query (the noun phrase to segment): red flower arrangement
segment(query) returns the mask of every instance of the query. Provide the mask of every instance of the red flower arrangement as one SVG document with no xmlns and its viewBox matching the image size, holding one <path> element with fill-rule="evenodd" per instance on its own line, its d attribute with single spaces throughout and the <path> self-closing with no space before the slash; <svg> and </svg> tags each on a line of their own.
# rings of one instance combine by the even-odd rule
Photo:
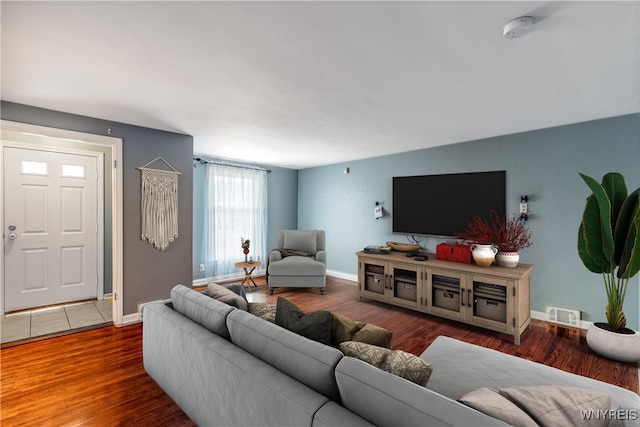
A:
<svg viewBox="0 0 640 427">
<path fill-rule="evenodd" d="M 507 220 L 504 216 L 498 215 L 495 211 L 491 211 L 490 215 L 488 220 L 477 216 L 467 222 L 467 228 L 462 232 L 456 233 L 456 236 L 478 244 L 494 244 L 501 252 L 517 252 L 520 250 L 531 246 L 531 232 L 525 222 L 514 216 Z"/>
</svg>

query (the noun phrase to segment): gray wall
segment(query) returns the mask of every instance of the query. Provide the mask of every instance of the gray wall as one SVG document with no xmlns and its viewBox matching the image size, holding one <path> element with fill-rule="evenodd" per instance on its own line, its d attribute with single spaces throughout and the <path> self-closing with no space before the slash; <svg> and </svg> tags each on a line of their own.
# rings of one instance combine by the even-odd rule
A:
<svg viewBox="0 0 640 427">
<path fill-rule="evenodd" d="M 271 170 L 267 177 L 268 193 L 268 204 L 267 213 L 268 217 L 267 248 L 275 247 L 276 240 L 278 231 L 282 229 L 297 229 L 297 190 L 298 170 L 259 165 Z M 204 238 L 202 231 L 204 227 L 204 201 L 202 196 L 205 192 L 206 174 L 206 169 L 203 165 L 197 164 L 193 172 L 194 207 L 193 214 L 193 279 L 201 279 L 205 277 L 205 273 L 199 271 L 199 264 L 205 263 Z M 217 160 L 203 155 L 193 155 L 206 160 Z M 256 165 L 246 164 L 252 167 Z"/>
<path fill-rule="evenodd" d="M 123 248 L 124 256 L 123 265 L 124 315 L 135 313 L 139 303 L 167 298 L 170 289 L 177 283 L 191 284 L 192 280 L 191 266 L 192 262 L 192 221 L 193 201 L 192 197 L 193 175 L 192 157 L 193 140 L 191 136 L 145 128 L 131 125 L 53 111 L 2 101 L 1 115 L 2 119 L 12 121 L 101 135 L 108 135 L 107 130 L 112 129 L 111 136 L 123 139 L 123 238 Z M 140 238 L 141 223 L 140 204 L 140 171 L 136 169 L 160 155 L 182 174 L 179 179 L 179 238 L 164 251 L 158 251 Z"/>
<path fill-rule="evenodd" d="M 355 252 L 370 244 L 383 244 L 388 240 L 405 242 L 406 236 L 391 233 L 391 215 L 376 221 L 372 215 L 376 200 L 382 203 L 387 213 L 392 213 L 392 176 L 502 170 L 507 170 L 507 213 L 518 213 L 521 194 L 529 194 L 531 213 L 529 223 L 533 233 L 533 246 L 521 252 L 521 262 L 535 264 L 532 280 L 532 310 L 544 312 L 547 304 L 581 310 L 585 321 L 604 321 L 605 293 L 601 277 L 587 271 L 577 256 L 577 232 L 588 189 L 577 173 L 583 172 L 600 180 L 607 171 L 623 172 L 630 190 L 640 187 L 640 114 L 626 116 L 481 140 L 299 171 L 298 196 L 298 219 L 300 228 L 326 229 L 328 269 L 355 275 L 357 271 Z M 637 330 L 639 323 L 639 293 L 640 277 L 635 277 L 630 283 L 624 307 L 629 327 Z M 424 238 L 423 248 L 433 252 L 440 239 Z M 351 173 L 343 174 L 344 167 L 350 167 Z"/>
</svg>

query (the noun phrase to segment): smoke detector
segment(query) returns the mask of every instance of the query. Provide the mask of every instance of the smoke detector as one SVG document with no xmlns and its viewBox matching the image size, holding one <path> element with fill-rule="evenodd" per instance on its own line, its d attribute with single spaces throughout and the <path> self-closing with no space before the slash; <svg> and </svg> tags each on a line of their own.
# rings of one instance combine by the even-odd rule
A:
<svg viewBox="0 0 640 427">
<path fill-rule="evenodd" d="M 503 37 L 506 39 L 516 39 L 524 36 L 528 34 L 532 30 L 535 19 L 532 17 L 526 16 L 514 19 L 506 23 L 503 27 Z"/>
</svg>

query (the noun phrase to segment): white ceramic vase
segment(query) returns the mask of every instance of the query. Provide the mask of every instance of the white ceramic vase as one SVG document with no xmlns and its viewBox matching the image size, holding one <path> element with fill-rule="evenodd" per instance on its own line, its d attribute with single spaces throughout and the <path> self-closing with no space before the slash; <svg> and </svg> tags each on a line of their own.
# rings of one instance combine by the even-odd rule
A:
<svg viewBox="0 0 640 427">
<path fill-rule="evenodd" d="M 502 267 L 513 268 L 517 267 L 519 260 L 519 252 L 507 252 L 499 251 L 496 255 L 495 261 L 497 265 Z"/>
<path fill-rule="evenodd" d="M 477 265 L 484 267 L 490 267 L 494 261 L 497 252 L 497 248 L 493 245 L 487 244 L 475 244 L 471 246 L 471 250 L 473 258 Z"/>
<path fill-rule="evenodd" d="M 629 363 L 630 362 L 634 363 L 640 361 L 640 334 L 636 331 L 629 330 L 630 334 L 612 332 L 597 326 L 599 323 L 594 323 L 588 329 L 586 336 L 586 340 L 588 345 L 591 350 L 600 355 L 613 360 Z"/>
</svg>

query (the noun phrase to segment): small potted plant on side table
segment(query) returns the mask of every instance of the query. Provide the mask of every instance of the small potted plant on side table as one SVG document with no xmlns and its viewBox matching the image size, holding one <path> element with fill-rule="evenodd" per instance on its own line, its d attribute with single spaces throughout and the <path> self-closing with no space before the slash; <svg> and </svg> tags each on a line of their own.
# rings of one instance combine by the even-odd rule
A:
<svg viewBox="0 0 640 427">
<path fill-rule="evenodd" d="M 241 247 L 245 256 L 245 262 L 248 262 L 248 255 L 250 251 L 250 240 L 248 239 L 245 240 L 245 239 L 241 237 Z"/>
</svg>

